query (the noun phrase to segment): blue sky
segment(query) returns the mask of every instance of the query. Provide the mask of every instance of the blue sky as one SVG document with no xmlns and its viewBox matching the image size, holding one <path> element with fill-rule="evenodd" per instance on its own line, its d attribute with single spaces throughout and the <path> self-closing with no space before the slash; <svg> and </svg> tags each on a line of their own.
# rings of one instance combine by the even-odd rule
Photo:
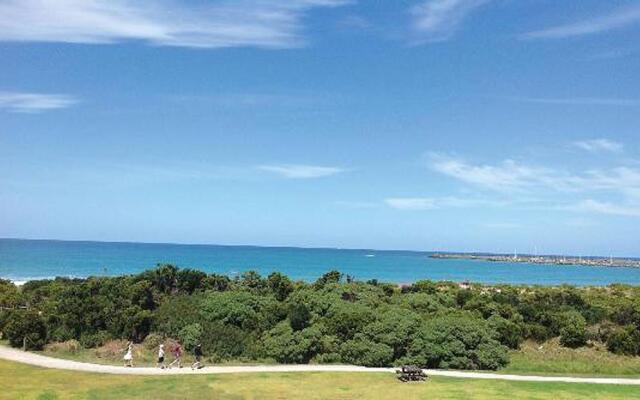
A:
<svg viewBox="0 0 640 400">
<path fill-rule="evenodd" d="M 640 255 L 640 1 L 465 0 L 367 1 L 318 0 L 166 1 L 95 0 L 0 0 L 0 237 L 474 251 Z"/>
</svg>

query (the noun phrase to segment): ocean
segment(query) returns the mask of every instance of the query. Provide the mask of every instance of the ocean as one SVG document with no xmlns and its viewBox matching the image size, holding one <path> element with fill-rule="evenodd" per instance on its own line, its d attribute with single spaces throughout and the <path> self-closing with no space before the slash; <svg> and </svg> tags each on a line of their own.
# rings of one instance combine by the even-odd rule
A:
<svg viewBox="0 0 640 400">
<path fill-rule="evenodd" d="M 613 283 L 640 284 L 640 269 L 628 268 L 539 265 L 520 263 L 441 259 L 429 258 L 430 252 L 275 247 L 164 244 L 42 240 L 0 239 L 0 277 L 18 282 L 61 276 L 71 277 L 108 276 L 137 273 L 161 263 L 171 263 L 184 268 L 192 268 L 234 276 L 248 270 L 254 270 L 265 276 L 271 272 L 278 271 L 298 280 L 313 281 L 327 271 L 335 269 L 361 280 L 376 279 L 382 282 L 408 283 L 423 279 L 499 283 L 552 285 L 562 284 L 583 285 L 605 285 Z"/>
</svg>

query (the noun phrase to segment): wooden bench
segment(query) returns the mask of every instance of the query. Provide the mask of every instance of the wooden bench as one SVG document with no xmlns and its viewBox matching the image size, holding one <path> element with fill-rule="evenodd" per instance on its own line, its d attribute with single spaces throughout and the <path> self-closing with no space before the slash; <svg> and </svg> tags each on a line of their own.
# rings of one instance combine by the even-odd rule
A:
<svg viewBox="0 0 640 400">
<path fill-rule="evenodd" d="M 398 379 L 403 382 L 418 381 L 422 381 L 426 380 L 428 376 L 424 372 L 420 367 L 413 365 L 405 365 L 395 372 L 398 374 Z"/>
</svg>

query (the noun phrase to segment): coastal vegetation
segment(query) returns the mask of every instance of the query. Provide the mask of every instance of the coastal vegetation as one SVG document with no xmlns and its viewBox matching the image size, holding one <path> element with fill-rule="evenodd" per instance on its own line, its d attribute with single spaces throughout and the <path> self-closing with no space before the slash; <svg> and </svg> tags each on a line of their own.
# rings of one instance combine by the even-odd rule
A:
<svg viewBox="0 0 640 400">
<path fill-rule="evenodd" d="M 615 359 L 615 354 L 634 356 L 640 355 L 640 288 L 620 285 L 579 288 L 567 286 L 556 287 L 494 286 L 423 281 L 401 287 L 372 280 L 363 282 L 335 271 L 328 272 L 312 283 L 293 281 L 278 272 L 265 277 L 250 271 L 234 278 L 165 264 L 137 275 L 32 281 L 19 288 L 7 281 L 0 282 L 0 330 L 12 346 L 41 349 L 49 343 L 48 348 L 109 348 L 111 358 L 118 357 L 123 348 L 117 340 L 132 340 L 150 353 L 160 342 L 178 340 L 190 351 L 196 343 L 201 343 L 207 358 L 213 362 L 346 363 L 373 366 L 413 364 L 434 368 L 497 370 L 506 367 L 514 350 L 537 343 L 554 343 L 557 349 L 595 349 Z M 523 360 L 515 358 L 514 370 Z"/>
</svg>

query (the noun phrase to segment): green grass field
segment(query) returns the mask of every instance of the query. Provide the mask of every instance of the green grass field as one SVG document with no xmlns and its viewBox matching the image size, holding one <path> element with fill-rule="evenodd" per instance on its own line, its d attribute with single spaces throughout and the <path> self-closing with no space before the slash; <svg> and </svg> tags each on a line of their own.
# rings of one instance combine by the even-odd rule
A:
<svg viewBox="0 0 640 400">
<path fill-rule="evenodd" d="M 159 399 L 289 399 L 293 398 L 308 399 L 506 399 L 640 399 L 640 391 L 637 386 L 492 381 L 444 378 L 436 377 L 425 383 L 399 383 L 392 374 L 382 373 L 278 373 L 150 377 L 105 375 L 46 369 L 0 360 L 0 399 Z"/>
<path fill-rule="evenodd" d="M 640 377 L 640 357 L 621 356 L 610 353 L 601 345 L 571 349 L 560 346 L 557 340 L 552 340 L 541 345 L 528 342 L 523 344 L 520 350 L 510 353 L 510 362 L 506 368 L 500 370 L 501 373 L 528 374 L 553 375 L 616 376 L 635 377 Z"/>
</svg>

